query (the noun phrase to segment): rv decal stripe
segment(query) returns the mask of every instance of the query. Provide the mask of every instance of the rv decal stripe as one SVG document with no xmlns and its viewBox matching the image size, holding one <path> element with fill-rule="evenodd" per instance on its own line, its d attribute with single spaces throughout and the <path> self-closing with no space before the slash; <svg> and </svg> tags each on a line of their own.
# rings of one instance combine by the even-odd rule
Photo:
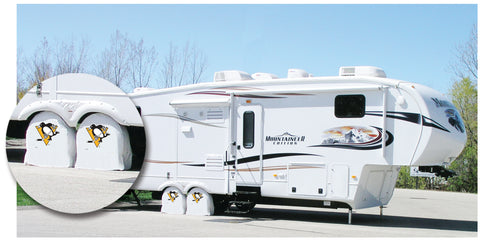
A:
<svg viewBox="0 0 480 243">
<path fill-rule="evenodd" d="M 322 156 L 320 155 L 311 154 L 299 153 L 279 153 L 277 154 L 267 154 L 263 155 L 263 160 L 293 156 Z M 240 159 L 239 159 L 237 164 L 243 164 L 251 162 L 259 161 L 260 160 L 260 156 L 258 155 L 256 156 L 247 157 Z M 196 164 L 184 164 L 182 165 L 201 167 L 206 165 L 203 163 L 198 163 Z M 235 165 L 235 160 L 225 161 L 224 165 Z"/>
<path fill-rule="evenodd" d="M 387 112 L 387 117 L 390 118 L 398 119 L 413 123 L 420 124 L 421 122 L 421 118 L 420 114 L 404 112 Z M 383 116 L 383 112 L 381 111 L 368 111 L 364 113 L 366 114 L 364 115 L 377 116 Z"/>
<path fill-rule="evenodd" d="M 280 98 L 286 98 L 284 97 L 268 96 L 252 95 L 234 95 L 235 97 L 248 98 L 275 98 L 273 99 Z"/>
<path fill-rule="evenodd" d="M 196 164 L 185 164 L 183 165 L 198 167 L 204 167 L 205 166 L 204 162 L 202 165 L 202 163 L 198 163 Z"/>
<path fill-rule="evenodd" d="M 387 112 L 387 117 L 390 118 L 398 119 L 418 124 L 423 124 L 421 125 L 436 128 L 446 132 L 450 132 L 449 130 L 437 122 L 432 119 L 416 113 L 400 112 Z M 364 113 L 366 114 L 364 115 L 376 116 L 383 116 L 383 112 L 381 111 L 368 111 Z"/>
<path fill-rule="evenodd" d="M 242 91 L 249 90 L 264 90 L 264 89 L 256 87 L 240 86 L 224 86 L 226 87 L 222 87 L 212 88 L 215 90 L 238 90 Z"/>
<path fill-rule="evenodd" d="M 278 158 L 282 157 L 299 156 L 321 156 L 319 155 L 312 154 L 298 153 L 279 153 L 277 154 L 264 154 L 263 156 L 263 160 Z M 260 160 L 260 156 L 253 156 L 244 158 L 238 160 L 237 164 L 249 163 L 250 162 L 258 161 Z M 226 161 L 227 165 L 233 165 L 235 164 L 235 160 L 230 160 L 232 161 Z"/>
<path fill-rule="evenodd" d="M 270 167 L 263 167 L 263 171 L 268 171 L 283 170 L 287 170 L 287 167 L 285 166 L 274 166 Z M 288 168 L 289 170 L 298 169 L 309 169 L 318 168 L 320 167 L 312 166 L 293 166 Z M 260 170 L 259 166 L 255 168 L 250 168 L 238 169 L 236 170 L 242 172 L 249 171 L 256 172 Z"/>
<path fill-rule="evenodd" d="M 144 160 L 144 162 L 152 163 L 161 164 L 176 164 L 191 163 L 189 162 L 172 161 L 164 161 L 148 160 Z"/>
<path fill-rule="evenodd" d="M 226 96 L 230 96 L 230 94 L 225 91 L 199 91 L 201 92 L 197 92 L 186 94 L 189 95 L 215 95 Z M 256 95 L 252 95 L 246 94 L 244 95 L 234 95 L 235 97 L 248 98 L 286 98 L 284 97 L 268 96 Z"/>
<path fill-rule="evenodd" d="M 184 121 L 190 122 L 201 125 L 220 128 L 225 128 L 224 126 L 220 126 L 207 123 L 198 121 L 199 120 L 192 119 L 184 116 L 180 116 L 176 114 L 160 113 L 157 113 L 153 114 L 148 114 L 143 116 L 156 116 L 173 118 L 178 119 Z"/>
<path fill-rule="evenodd" d="M 424 126 L 426 126 L 436 128 L 450 133 L 450 131 L 437 122 L 431 119 L 424 116 L 422 116 L 422 121 Z"/>
</svg>

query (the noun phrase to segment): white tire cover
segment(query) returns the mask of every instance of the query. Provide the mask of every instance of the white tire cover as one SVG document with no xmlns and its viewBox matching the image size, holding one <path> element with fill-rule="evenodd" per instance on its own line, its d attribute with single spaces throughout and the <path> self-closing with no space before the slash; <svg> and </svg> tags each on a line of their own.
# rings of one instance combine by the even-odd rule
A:
<svg viewBox="0 0 480 243">
<path fill-rule="evenodd" d="M 189 215 L 204 215 L 206 216 L 213 215 L 214 211 L 214 206 L 212 197 L 209 193 L 204 190 L 200 188 L 192 188 L 187 195 L 187 209 L 186 214 Z"/>
<path fill-rule="evenodd" d="M 51 112 L 40 112 L 31 120 L 26 132 L 26 151 L 24 163 L 28 165 L 32 165 L 44 167 L 73 167 L 75 159 L 75 129 L 68 127 L 61 117 Z"/>
<path fill-rule="evenodd" d="M 77 157 L 75 168 L 102 170 L 126 170 L 130 169 L 132 162 L 132 153 L 127 129 L 119 124 L 111 118 L 103 114 L 97 113 L 86 117 L 78 128 L 76 137 Z"/>
<path fill-rule="evenodd" d="M 173 214 L 185 214 L 186 210 L 186 197 L 178 188 L 174 187 L 169 187 L 164 190 L 164 191 L 162 195 L 162 204 L 161 211 L 162 213 Z"/>
</svg>

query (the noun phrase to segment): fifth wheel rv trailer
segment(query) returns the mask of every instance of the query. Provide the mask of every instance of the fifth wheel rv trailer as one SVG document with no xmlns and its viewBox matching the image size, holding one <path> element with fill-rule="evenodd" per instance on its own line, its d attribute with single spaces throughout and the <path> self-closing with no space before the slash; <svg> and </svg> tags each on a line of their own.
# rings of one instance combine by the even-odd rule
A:
<svg viewBox="0 0 480 243">
<path fill-rule="evenodd" d="M 461 118 L 454 105 L 438 92 L 422 85 L 388 78 L 382 69 L 368 66 L 340 67 L 339 77 L 314 77 L 303 70 L 289 69 L 287 78 L 281 79 L 272 74 L 258 73 L 252 75 L 239 71 L 225 71 L 215 73 L 213 82 L 157 90 L 139 89 L 129 95 L 141 112 L 146 132 L 147 147 L 142 171 L 133 188 L 161 192 L 162 211 L 167 213 L 212 215 L 215 211 L 223 211 L 234 203 L 238 208 L 248 210 L 259 204 L 270 204 L 341 208 L 355 209 L 387 205 L 392 196 L 400 166 L 420 166 L 425 169 L 442 167 L 453 161 L 463 149 L 466 139 L 465 129 Z"/>
<path fill-rule="evenodd" d="M 465 129 L 461 118 L 454 106 L 442 94 L 423 85 L 387 78 L 382 69 L 368 66 L 340 67 L 339 76 L 327 77 L 314 77 L 303 70 L 289 69 L 287 79 L 266 73 L 249 74 L 239 71 L 224 71 L 215 73 L 213 82 L 162 89 L 137 88 L 133 93 L 127 95 L 135 105 L 129 105 L 122 94 L 108 91 L 107 86 L 92 94 L 84 91 L 85 85 L 96 87 L 99 78 L 83 74 L 60 75 L 45 82 L 21 101 L 10 122 L 9 130 L 26 132 L 27 143 L 43 142 L 45 146 L 27 147 L 27 155 L 40 156 L 44 153 L 67 156 L 52 166 L 73 167 L 82 154 L 86 159 L 83 166 L 91 168 L 106 161 L 103 156 L 117 157 L 114 164 L 103 165 L 100 169 L 126 169 L 130 166 L 126 153 L 146 150 L 141 172 L 132 189 L 155 191 L 162 199 L 162 211 L 167 213 L 212 215 L 215 211 L 225 211 L 232 203 L 242 210 L 252 209 L 257 204 L 271 204 L 339 208 L 356 209 L 386 205 L 391 199 L 400 166 L 415 166 L 430 171 L 442 168 L 454 160 L 463 149 L 466 139 Z M 117 132 L 104 139 L 106 127 L 115 127 Z M 61 139 L 62 143 L 55 145 L 56 150 L 44 151 L 54 147 L 52 141 Z M 104 153 L 88 148 L 89 144 Z M 142 146 L 142 134 L 147 143 Z M 58 133 L 57 126 L 65 130 Z M 139 112 L 142 119 L 136 119 Z"/>
</svg>

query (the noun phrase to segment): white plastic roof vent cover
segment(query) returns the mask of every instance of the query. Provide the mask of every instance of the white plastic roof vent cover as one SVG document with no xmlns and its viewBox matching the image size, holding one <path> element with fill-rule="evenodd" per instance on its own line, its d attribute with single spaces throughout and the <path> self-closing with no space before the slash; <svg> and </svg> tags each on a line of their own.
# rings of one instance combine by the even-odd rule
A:
<svg viewBox="0 0 480 243">
<path fill-rule="evenodd" d="M 214 77 L 214 82 L 231 81 L 251 80 L 252 80 L 252 77 L 247 73 L 242 71 L 232 70 L 227 70 L 229 71 L 225 71 L 215 72 Z"/>
<path fill-rule="evenodd" d="M 371 66 L 348 66 L 346 67 L 340 67 L 339 72 L 339 76 L 360 76 L 375 77 L 386 78 L 386 75 L 383 69 L 377 67 Z"/>
<path fill-rule="evenodd" d="M 311 76 L 309 74 L 309 73 L 304 70 L 300 69 L 289 69 L 288 72 L 288 78 L 303 78 Z"/>
<path fill-rule="evenodd" d="M 252 78 L 256 80 L 263 80 L 278 79 L 278 76 L 274 75 L 276 74 L 264 73 L 254 73 L 253 75 L 252 73 Z"/>
</svg>

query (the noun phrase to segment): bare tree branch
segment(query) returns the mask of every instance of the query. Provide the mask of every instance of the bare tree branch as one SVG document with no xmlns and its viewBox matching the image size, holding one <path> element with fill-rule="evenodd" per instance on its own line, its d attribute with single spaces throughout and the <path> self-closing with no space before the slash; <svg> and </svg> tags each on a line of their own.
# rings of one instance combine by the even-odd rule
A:
<svg viewBox="0 0 480 243">
<path fill-rule="evenodd" d="M 198 83 L 202 76 L 207 66 L 207 62 L 206 57 L 202 51 L 201 51 L 194 45 L 191 50 L 192 54 L 190 60 L 190 74 L 191 80 L 189 81 L 193 84 Z"/>
<path fill-rule="evenodd" d="M 66 73 L 80 73 L 86 71 L 86 67 L 88 51 L 89 41 L 84 38 L 78 45 L 72 37 L 71 43 L 62 42 L 61 44 L 57 44 L 55 53 L 57 61 L 56 64 L 55 75 Z"/>
<path fill-rule="evenodd" d="M 156 51 L 154 47 L 148 48 L 144 47 L 144 43 L 143 39 L 138 42 L 138 44 L 131 42 L 130 63 L 131 69 L 130 83 L 133 88 L 138 87 L 144 87 L 148 86 L 152 78 L 153 71 L 155 70 L 158 64 Z"/>
<path fill-rule="evenodd" d="M 455 62 L 451 63 L 449 68 L 457 78 L 462 79 L 467 77 L 471 77 L 473 81 L 477 82 L 478 76 L 478 70 L 477 47 L 478 36 L 477 33 L 477 26 L 475 23 L 468 39 L 465 43 L 457 45 L 455 49 Z"/>
<path fill-rule="evenodd" d="M 125 80 L 128 76 L 130 70 L 129 61 L 129 51 L 130 43 L 126 35 L 121 34 L 118 30 L 111 37 L 110 42 L 110 46 L 102 52 L 102 53 L 97 64 L 96 74 L 101 77 L 113 83 L 120 88 L 125 89 Z"/>
<path fill-rule="evenodd" d="M 190 83 L 194 84 L 198 82 L 201 78 L 206 68 L 206 59 L 204 54 L 194 45 L 192 46 L 189 42 L 187 42 L 181 52 L 178 51 L 178 47 L 170 43 L 169 53 L 164 59 L 162 65 L 163 87 L 169 87 L 178 86 Z"/>
<path fill-rule="evenodd" d="M 173 87 L 176 81 L 177 73 L 176 75 L 177 71 L 176 69 L 178 64 L 178 60 L 179 58 L 177 53 L 178 53 L 177 47 L 172 44 L 174 43 L 170 43 L 169 48 L 169 52 L 167 56 L 166 55 L 162 64 L 162 70 L 161 70 L 163 77 L 163 84 L 164 88 Z"/>
</svg>

